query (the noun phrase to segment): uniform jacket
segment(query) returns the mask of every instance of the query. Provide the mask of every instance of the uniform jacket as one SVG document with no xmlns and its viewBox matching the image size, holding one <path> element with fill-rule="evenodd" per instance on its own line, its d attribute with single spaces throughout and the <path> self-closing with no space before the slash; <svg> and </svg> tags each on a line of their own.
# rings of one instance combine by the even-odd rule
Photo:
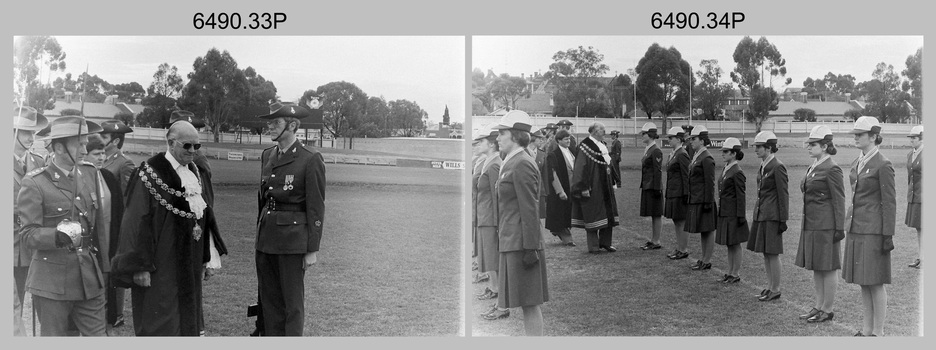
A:
<svg viewBox="0 0 936 350">
<path fill-rule="evenodd" d="M 877 234 L 888 236 L 894 235 L 896 219 L 896 201 L 894 169 L 891 162 L 880 152 L 870 158 L 859 175 L 858 170 L 858 159 L 852 162 L 849 179 L 852 190 L 852 203 L 849 209 L 845 226 L 848 233 Z"/>
<path fill-rule="evenodd" d="M 641 181 L 640 188 L 644 190 L 653 190 L 662 191 L 662 163 L 663 153 L 661 149 L 654 143 L 647 152 L 643 155 L 641 163 Z"/>
<path fill-rule="evenodd" d="M 14 179 L 13 194 L 13 207 L 16 208 L 18 194 L 22 186 L 22 180 L 25 175 L 37 169 L 46 166 L 42 157 L 32 152 L 27 152 L 24 158 L 26 167 L 25 172 L 14 156 L 13 166 L 14 172 L 13 181 Z M 32 252 L 25 247 L 21 242 L 21 238 L 19 232 L 21 225 L 19 218 L 14 208 L 13 233 L 13 266 L 18 267 L 29 266 Z"/>
<path fill-rule="evenodd" d="M 915 160 L 913 160 L 913 152 L 911 151 L 907 157 L 908 183 L 908 192 L 907 199 L 909 203 L 922 203 L 922 184 L 923 180 L 922 176 L 923 158 L 923 153 L 922 149 Z"/>
<path fill-rule="evenodd" d="M 256 250 L 269 254 L 302 254 L 318 251 L 323 230 L 325 209 L 324 203 L 326 182 L 323 156 L 316 150 L 302 144 L 297 140 L 281 155 L 276 146 L 265 149 L 262 154 L 261 184 L 258 194 L 258 230 L 256 242 Z M 286 206 L 299 206 L 291 210 Z"/>
<path fill-rule="evenodd" d="M 789 202 L 788 185 L 788 175 L 785 167 L 775 156 L 771 161 L 766 164 L 761 175 L 760 171 L 757 176 L 758 194 L 754 210 L 754 221 L 784 221 L 788 220 L 788 206 Z"/>
<path fill-rule="evenodd" d="M 668 160 L 667 167 L 665 198 L 670 198 L 689 197 L 689 167 L 691 159 L 685 148 L 681 148 Z"/>
<path fill-rule="evenodd" d="M 803 209 L 803 230 L 844 230 L 845 214 L 845 192 L 843 171 L 830 157 L 814 167 L 811 173 L 807 174 L 801 183 L 804 204 Z"/>
<path fill-rule="evenodd" d="M 622 142 L 618 139 L 614 139 L 609 149 L 609 154 L 613 162 L 621 162 L 622 146 Z"/>
<path fill-rule="evenodd" d="M 98 259 L 91 246 L 96 235 L 96 210 L 98 205 L 96 192 L 97 170 L 92 166 L 79 164 L 77 179 L 53 165 L 35 170 L 27 174 L 22 180 L 22 187 L 18 195 L 17 209 L 22 225 L 21 232 L 23 243 L 28 248 L 34 250 L 26 282 L 26 290 L 34 295 L 56 300 L 86 300 L 102 295 L 104 291 L 104 281 Z M 82 250 L 58 247 L 56 243 L 57 230 L 56 226 L 65 219 L 79 221 L 85 231 Z M 80 184 L 77 196 L 75 195 L 76 181 Z"/>
<path fill-rule="evenodd" d="M 492 159 L 487 167 L 482 169 L 483 172 L 479 176 L 476 187 L 477 195 L 477 203 L 475 211 L 477 216 L 477 227 L 498 227 L 498 222 L 497 199 L 495 196 L 495 188 L 498 178 L 502 162 L 498 154 L 494 154 Z"/>
<path fill-rule="evenodd" d="M 740 168 L 740 165 L 736 163 L 729 168 L 723 177 L 718 180 L 719 192 L 718 215 L 722 217 L 745 217 L 746 213 L 746 176 Z"/>
<path fill-rule="evenodd" d="M 111 274 L 116 286 L 133 288 L 134 331 L 138 335 L 198 335 L 198 323 L 202 313 L 202 291 L 203 265 L 211 259 L 209 242 L 213 242 L 220 255 L 227 253 L 219 232 L 212 206 L 207 206 L 201 219 L 180 216 L 180 212 L 192 214 L 188 202 L 177 194 L 185 191 L 180 178 L 163 151 L 144 161 L 131 175 L 126 192 L 127 204 L 122 220 L 117 252 L 111 260 Z M 187 167 L 201 180 L 202 199 L 206 200 L 212 186 L 206 170 L 193 163 Z M 133 282 L 133 275 L 139 272 L 150 272 L 151 287 L 140 287 Z M 197 224 L 202 235 L 196 239 L 195 232 Z"/>
<path fill-rule="evenodd" d="M 528 153 L 521 151 L 501 165 L 499 177 L 496 183 L 498 219 L 499 252 L 507 252 L 525 250 L 541 250 L 545 248 L 541 234 L 539 218 L 538 190 L 540 186 L 540 175 L 534 160 Z"/>
<path fill-rule="evenodd" d="M 481 172 L 484 161 L 484 157 L 475 157 L 472 170 L 472 181 L 471 185 L 472 203 L 472 208 L 477 208 L 477 197 L 478 179 L 480 178 Z M 477 214 L 476 210 L 472 210 L 472 227 L 477 227 Z"/>
<path fill-rule="evenodd" d="M 689 204 L 704 204 L 716 202 L 715 193 L 715 166 L 714 159 L 707 149 L 699 156 L 694 163 L 689 164 Z"/>
<path fill-rule="evenodd" d="M 610 227 L 618 226 L 618 214 L 615 196 L 612 186 L 612 182 L 609 164 L 605 163 L 599 148 L 590 138 L 586 138 L 579 146 L 579 151 L 576 155 L 570 194 L 573 199 L 572 209 L 572 226 L 593 230 Z M 587 190 L 590 196 L 585 198 L 583 193 Z"/>
<path fill-rule="evenodd" d="M 104 162 L 102 168 L 108 171 L 119 179 L 121 189 L 128 189 L 127 185 L 131 174 L 135 168 L 133 162 L 123 154 L 121 150 L 119 150 L 114 154 L 107 157 Z"/>
</svg>

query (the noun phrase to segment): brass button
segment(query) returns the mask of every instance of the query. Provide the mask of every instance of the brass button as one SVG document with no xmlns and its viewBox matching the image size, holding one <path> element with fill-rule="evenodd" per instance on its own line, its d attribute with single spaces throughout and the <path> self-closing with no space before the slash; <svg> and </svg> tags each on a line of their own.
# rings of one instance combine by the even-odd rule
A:
<svg viewBox="0 0 936 350">
<path fill-rule="evenodd" d="M 271 177 L 275 177 L 275 174 L 272 174 Z"/>
<path fill-rule="evenodd" d="M 269 190 L 272 190 L 274 188 L 271 186 L 270 185 Z"/>
</svg>

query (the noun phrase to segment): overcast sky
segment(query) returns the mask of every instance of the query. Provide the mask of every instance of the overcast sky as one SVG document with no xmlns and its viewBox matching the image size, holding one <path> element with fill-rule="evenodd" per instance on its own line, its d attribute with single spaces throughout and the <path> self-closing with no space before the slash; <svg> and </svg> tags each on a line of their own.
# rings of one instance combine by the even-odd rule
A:
<svg viewBox="0 0 936 350">
<path fill-rule="evenodd" d="M 507 73 L 515 75 L 547 72 L 554 53 L 581 46 L 591 46 L 604 56 L 604 63 L 609 66 L 608 76 L 617 73 L 627 73 L 627 69 L 634 68 L 652 44 L 657 43 L 664 47 L 674 46 L 696 71 L 702 59 L 717 59 L 722 70 L 724 82 L 730 82 L 729 72 L 736 66 L 731 56 L 743 36 L 506 36 L 474 36 L 472 40 L 472 66 L 486 72 L 491 68 L 496 74 Z M 892 65 L 898 74 L 906 68 L 905 62 L 908 55 L 913 55 L 923 44 L 923 36 L 767 36 L 768 41 L 773 43 L 786 61 L 787 75 L 792 81 L 789 87 L 800 87 L 807 77 L 820 78 L 830 71 L 836 74 L 851 74 L 859 82 L 869 80 L 877 63 L 882 62 Z M 775 87 L 786 79 L 778 79 L 774 81 Z M 760 35 L 750 35 L 756 42 Z"/>
<path fill-rule="evenodd" d="M 241 69 L 251 66 L 261 75 L 275 84 L 282 101 L 297 101 L 303 92 L 334 81 L 347 81 L 355 84 L 369 96 L 382 96 L 388 101 L 403 99 L 414 101 L 428 113 L 430 120 L 439 122 L 447 104 L 452 121 L 464 121 L 464 71 L 465 63 L 464 36 L 363 37 L 313 37 L 293 36 L 283 37 L 253 36 L 229 37 L 213 36 L 133 37 L 127 36 L 99 37 L 55 36 L 66 53 L 67 71 L 77 78 L 89 64 L 89 74 L 96 75 L 112 84 L 137 82 L 145 88 L 153 81 L 153 76 L 161 62 L 177 67 L 185 81 L 196 57 L 204 56 L 211 47 L 229 51 Z"/>
</svg>

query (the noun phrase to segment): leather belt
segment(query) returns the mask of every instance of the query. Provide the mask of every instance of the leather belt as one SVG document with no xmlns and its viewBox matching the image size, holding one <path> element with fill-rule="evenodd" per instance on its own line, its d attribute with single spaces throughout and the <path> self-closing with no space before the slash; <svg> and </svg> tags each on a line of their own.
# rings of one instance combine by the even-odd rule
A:
<svg viewBox="0 0 936 350">
<path fill-rule="evenodd" d="M 271 198 L 270 199 L 267 206 L 267 210 L 274 211 L 299 212 L 306 212 L 305 203 L 284 203 L 278 202 Z"/>
</svg>

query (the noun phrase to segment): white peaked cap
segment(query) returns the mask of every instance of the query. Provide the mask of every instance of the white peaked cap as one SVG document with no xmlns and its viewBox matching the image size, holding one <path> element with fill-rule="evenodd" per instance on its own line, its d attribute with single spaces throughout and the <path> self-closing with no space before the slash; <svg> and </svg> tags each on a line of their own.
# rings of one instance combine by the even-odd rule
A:
<svg viewBox="0 0 936 350">
<path fill-rule="evenodd" d="M 741 147 L 741 143 L 739 139 L 732 137 L 728 137 L 722 144 L 721 150 L 729 150 L 737 148 L 740 149 Z"/>
<path fill-rule="evenodd" d="M 833 135 L 831 130 L 828 126 L 824 125 L 818 125 L 813 127 L 808 137 L 807 143 L 819 141 L 829 136 Z"/>
<path fill-rule="evenodd" d="M 526 112 L 519 110 L 512 110 L 505 114 L 493 128 L 498 130 L 503 129 L 513 129 L 530 132 L 532 128 L 532 121 L 530 116 Z"/>
<path fill-rule="evenodd" d="M 767 143 L 770 140 L 777 140 L 777 137 L 773 132 L 769 131 L 762 131 L 756 135 L 754 141 L 754 145 Z"/>
</svg>

